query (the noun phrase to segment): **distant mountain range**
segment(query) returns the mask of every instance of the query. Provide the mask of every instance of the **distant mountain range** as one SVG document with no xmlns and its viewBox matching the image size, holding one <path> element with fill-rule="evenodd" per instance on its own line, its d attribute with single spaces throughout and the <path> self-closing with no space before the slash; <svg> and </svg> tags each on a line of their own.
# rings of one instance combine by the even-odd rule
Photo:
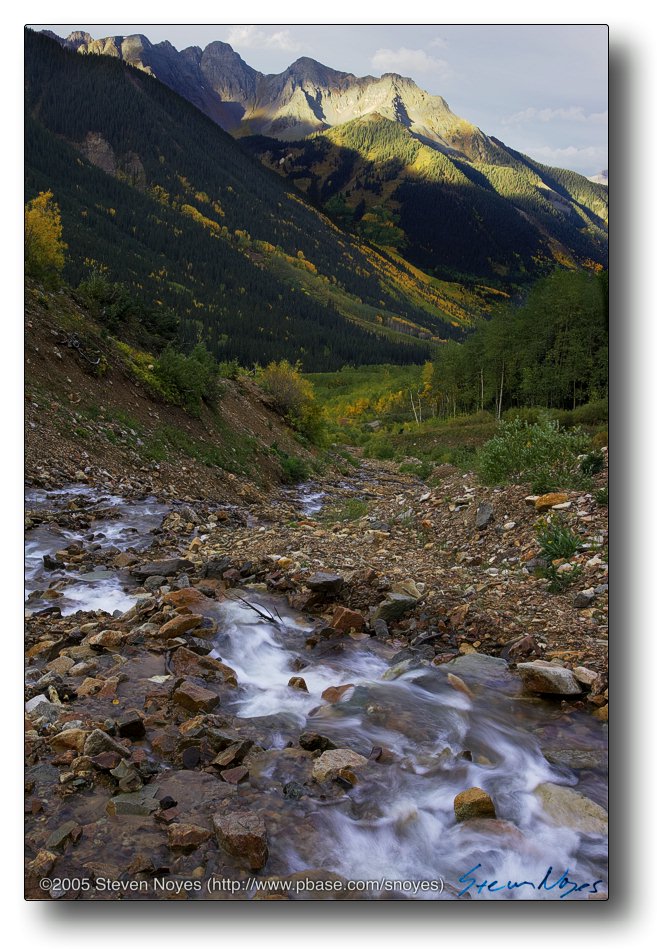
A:
<svg viewBox="0 0 657 949">
<path fill-rule="evenodd" d="M 424 92 L 410 79 L 390 72 L 379 78 L 368 76 L 362 78 L 332 69 L 310 58 L 301 57 L 280 74 L 266 75 L 250 67 L 229 44 L 217 41 L 204 48 L 190 47 L 179 52 L 168 42 L 153 44 L 142 34 L 94 39 L 87 33 L 75 32 L 59 42 L 81 54 L 111 55 L 152 74 L 193 103 L 229 132 L 239 135 L 259 134 L 292 141 L 375 112 L 403 125 L 419 138 L 429 141 L 442 149 L 479 160 L 497 155 L 497 148 L 479 129 L 452 113 L 444 99 Z"/>
<path fill-rule="evenodd" d="M 274 171 L 290 180 L 339 224 L 436 277 L 449 280 L 523 281 L 557 264 L 607 263 L 608 189 L 576 173 L 541 165 L 453 113 L 443 98 L 426 93 L 410 78 L 391 73 L 362 77 L 338 71 L 303 56 L 280 74 L 266 75 L 250 67 L 230 45 L 219 41 L 178 51 L 168 42 L 153 44 L 143 35 L 98 38 L 76 31 L 58 42 L 79 54 L 112 56 L 156 77 L 198 107 Z"/>
<path fill-rule="evenodd" d="M 95 39 L 83 32 L 63 38 L 26 31 L 27 193 L 51 189 L 62 207 L 71 279 L 83 276 L 83 262 L 108 267 L 111 273 L 178 314 L 187 341 L 204 334 L 218 355 L 235 356 L 244 362 L 286 356 L 302 358 L 307 368 L 330 368 L 347 362 L 418 361 L 433 343 L 461 334 L 499 300 L 558 266 L 606 266 L 608 188 L 575 173 L 540 165 L 452 113 L 444 99 L 422 91 L 412 80 L 395 74 L 359 78 L 302 57 L 279 75 L 263 75 L 248 65 L 227 43 L 178 51 L 168 42 L 153 44 L 143 35 Z"/>
</svg>

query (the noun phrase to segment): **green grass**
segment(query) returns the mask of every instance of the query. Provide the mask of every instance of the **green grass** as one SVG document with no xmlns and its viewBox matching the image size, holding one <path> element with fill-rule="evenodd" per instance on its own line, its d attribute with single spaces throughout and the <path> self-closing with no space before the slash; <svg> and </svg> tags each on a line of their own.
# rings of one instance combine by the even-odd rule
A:
<svg viewBox="0 0 657 949">
<path fill-rule="evenodd" d="M 366 515 L 370 507 L 367 502 L 357 498 L 347 498 L 325 509 L 322 515 L 322 520 L 330 524 L 355 521 Z"/>
<path fill-rule="evenodd" d="M 257 442 L 250 436 L 242 436 L 238 439 L 226 428 L 221 438 L 211 442 L 194 438 L 175 426 L 163 425 L 157 428 L 153 434 L 144 438 L 142 453 L 144 459 L 159 462 L 170 460 L 175 452 L 211 467 L 217 467 L 235 474 L 247 474 L 257 479 L 258 467 L 254 462 L 257 452 Z"/>
</svg>

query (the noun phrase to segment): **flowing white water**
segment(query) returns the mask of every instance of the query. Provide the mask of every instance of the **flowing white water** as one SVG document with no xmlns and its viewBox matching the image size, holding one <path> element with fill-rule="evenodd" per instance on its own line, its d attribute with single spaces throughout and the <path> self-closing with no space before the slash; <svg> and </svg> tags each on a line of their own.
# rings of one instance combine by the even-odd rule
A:
<svg viewBox="0 0 657 949">
<path fill-rule="evenodd" d="M 71 510 L 71 505 L 90 520 L 89 528 L 82 531 L 61 527 L 56 523 L 45 523 L 30 530 L 27 534 L 25 548 L 25 592 L 27 597 L 35 591 L 53 589 L 61 595 L 53 599 L 38 597 L 28 600 L 26 607 L 29 611 L 58 606 L 64 616 L 80 610 L 126 611 L 135 603 L 135 597 L 129 592 L 130 582 L 125 572 L 114 570 L 94 570 L 86 573 L 63 567 L 52 570 L 45 569 L 43 558 L 74 543 L 81 543 L 83 538 L 93 536 L 90 541 L 102 551 L 112 547 L 121 552 L 128 549 L 143 550 L 153 541 L 149 532 L 158 525 L 169 509 L 150 498 L 140 501 L 131 501 L 115 495 L 103 494 L 85 485 L 73 485 L 67 488 L 50 491 L 38 490 L 27 491 L 25 499 L 26 508 L 35 512 Z"/>
<path fill-rule="evenodd" d="M 334 871 L 353 881 L 433 881 L 442 881 L 442 890 L 409 890 L 400 882 L 391 889 L 396 898 L 452 899 L 467 887 L 469 896 L 480 899 L 586 899 L 592 888 L 572 894 L 569 886 L 535 890 L 551 866 L 550 885 L 565 872 L 577 885 L 602 880 L 599 890 L 606 890 L 606 835 L 583 831 L 567 812 L 555 823 L 545 811 L 534 789 L 545 781 L 579 790 L 598 804 L 605 804 L 605 730 L 600 723 L 522 694 L 518 679 L 501 660 L 467 655 L 443 667 L 423 666 L 390 678 L 392 648 L 374 640 L 321 641 L 312 651 L 305 643 L 315 624 L 289 608 L 282 599 L 245 594 L 270 621 L 236 598 L 216 604 L 219 629 L 214 652 L 236 670 L 240 687 L 225 709 L 241 718 L 282 723 L 270 746 L 283 749 L 290 733 L 317 732 L 367 757 L 375 747 L 385 749 L 386 761 L 369 763 L 354 788 L 326 802 L 310 794 L 297 801 L 276 804 L 288 823 L 277 839 L 277 859 L 286 872 L 316 868 Z M 49 522 L 28 531 L 26 550 L 26 592 L 57 586 L 62 597 L 29 601 L 33 610 L 57 604 L 65 615 L 80 609 L 126 610 L 134 602 L 125 573 L 99 568 L 85 574 L 70 569 L 44 570 L 43 556 L 83 540 L 106 547 L 144 549 L 167 509 L 151 500 L 135 502 L 98 494 L 84 485 L 56 492 L 29 492 L 27 509 L 64 509 L 73 501 L 89 516 L 89 526 L 79 530 Z M 469 787 L 481 787 L 493 797 L 499 820 L 455 821 L 453 797 Z M 543 752 L 557 748 L 589 753 L 593 763 L 586 770 L 550 765 Z M 515 889 L 477 891 L 467 880 L 527 883 Z M 338 703 L 331 704 L 321 698 L 326 687 L 353 684 Z M 446 679 L 450 670 L 460 676 L 474 692 L 472 698 L 454 689 Z M 308 693 L 287 686 L 293 674 L 304 678 Z M 390 891 L 369 889 L 362 893 L 376 899 L 390 897 Z M 322 506 L 319 492 L 307 492 L 305 501 Z"/>
<path fill-rule="evenodd" d="M 327 735 L 337 745 L 368 755 L 374 747 L 384 747 L 394 760 L 391 764 L 369 764 L 367 775 L 336 805 L 315 807 L 310 837 L 306 823 L 297 836 L 291 829 L 284 856 L 291 871 L 319 867 L 337 872 L 351 880 L 444 881 L 442 895 L 430 890 L 407 894 L 414 898 L 451 899 L 468 887 L 468 870 L 477 882 L 525 883 L 516 889 L 469 891 L 477 899 L 532 899 L 587 898 L 593 887 L 576 894 L 569 883 L 551 890 L 536 888 L 551 866 L 548 884 L 556 883 L 564 871 L 577 885 L 599 881 L 597 890 L 606 890 L 606 835 L 582 832 L 576 826 L 552 824 L 534 791 L 543 781 L 576 787 L 578 775 L 574 770 L 553 767 L 542 754 L 541 741 L 545 727 L 556 742 L 568 743 L 572 717 L 563 718 L 559 706 L 523 696 L 517 679 L 502 660 L 467 655 L 445 666 L 415 668 L 390 681 L 382 677 L 391 664 L 377 641 L 347 641 L 344 651 L 315 661 L 303 643 L 311 631 L 309 623 L 270 598 L 252 598 L 260 610 L 280 610 L 274 622 L 268 622 L 240 601 L 226 601 L 216 609 L 220 630 L 215 653 L 237 671 L 240 688 L 233 711 L 244 719 L 277 715 L 298 721 L 300 729 Z M 499 820 L 454 821 L 454 796 L 469 787 L 481 787 L 493 797 Z M 598 723 L 582 715 L 576 723 L 577 743 L 600 754 L 601 769 L 590 777 L 586 791 L 604 799 L 604 731 Z M 356 687 L 335 705 L 321 699 L 324 688 L 348 683 Z M 453 689 L 446 678 L 450 670 L 463 678 L 474 692 L 473 699 Z M 286 685 L 294 674 L 304 677 L 308 694 Z M 394 889 L 403 898 L 403 884 Z M 299 671 L 299 658 L 308 664 Z"/>
</svg>

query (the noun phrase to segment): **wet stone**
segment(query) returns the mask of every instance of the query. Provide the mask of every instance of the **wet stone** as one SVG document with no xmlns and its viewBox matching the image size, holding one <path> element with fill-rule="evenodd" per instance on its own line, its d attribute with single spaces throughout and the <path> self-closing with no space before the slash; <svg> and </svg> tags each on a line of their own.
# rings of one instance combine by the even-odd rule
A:
<svg viewBox="0 0 657 949">
<path fill-rule="evenodd" d="M 214 815 L 213 823 L 218 843 L 226 852 L 235 857 L 243 864 L 251 870 L 257 870 L 264 867 L 269 856 L 266 828 L 262 817 L 252 812 L 245 811 L 226 815 Z"/>
<path fill-rule="evenodd" d="M 167 834 L 169 847 L 173 849 L 194 849 L 206 841 L 212 836 L 212 832 L 206 828 L 193 824 L 173 823 L 168 827 Z"/>
<path fill-rule="evenodd" d="M 474 787 L 459 793 L 454 800 L 454 809 L 457 822 L 478 818 L 496 818 L 496 813 L 492 798 L 484 791 L 480 788 Z"/>
<path fill-rule="evenodd" d="M 221 771 L 220 778 L 229 784 L 234 785 L 244 782 L 249 776 L 248 768 L 242 765 Z"/>
<path fill-rule="evenodd" d="M 191 746 L 183 750 L 182 757 L 182 764 L 185 769 L 191 769 L 195 768 L 199 765 L 201 758 L 199 747 Z"/>
<path fill-rule="evenodd" d="M 61 850 L 65 848 L 67 844 L 77 841 L 82 833 L 82 829 L 79 824 L 71 820 L 61 825 L 51 833 L 46 842 L 45 847 L 48 851 Z"/>
<path fill-rule="evenodd" d="M 314 762 L 312 776 L 318 782 L 329 780 L 338 776 L 343 769 L 355 770 L 368 764 L 368 759 L 361 755 L 348 749 L 327 750 Z"/>
<path fill-rule="evenodd" d="M 117 724 L 120 737 L 128 738 L 134 740 L 138 740 L 144 737 L 146 731 L 142 716 L 135 710 L 127 710 L 119 719 Z"/>
<path fill-rule="evenodd" d="M 208 712 L 215 708 L 220 702 L 220 697 L 209 690 L 197 685 L 190 681 L 184 681 L 173 694 L 174 702 L 181 706 L 189 711 L 196 713 L 202 711 Z"/>
<path fill-rule="evenodd" d="M 122 745 L 105 732 L 99 729 L 94 729 L 87 738 L 84 745 L 84 754 L 92 758 L 104 752 L 113 752 L 125 758 L 130 756 L 130 752 Z"/>
<path fill-rule="evenodd" d="M 322 752 L 333 749 L 336 747 L 330 739 L 317 733 L 309 732 L 304 732 L 299 738 L 299 745 L 305 750 L 313 752 L 318 751 Z"/>
</svg>

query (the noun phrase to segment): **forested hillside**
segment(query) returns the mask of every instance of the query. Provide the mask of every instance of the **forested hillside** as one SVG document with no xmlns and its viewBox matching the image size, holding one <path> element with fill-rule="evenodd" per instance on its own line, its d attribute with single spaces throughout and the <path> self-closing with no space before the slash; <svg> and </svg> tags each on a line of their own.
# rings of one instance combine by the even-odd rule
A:
<svg viewBox="0 0 657 949">
<path fill-rule="evenodd" d="M 49 38 L 26 31 L 26 188 L 28 198 L 50 189 L 61 209 L 64 234 L 69 249 L 65 274 L 73 286 L 95 267 L 132 286 L 135 294 L 172 313 L 180 325 L 180 340 L 187 348 L 202 338 L 219 359 L 236 358 L 246 364 L 285 357 L 300 358 L 307 369 L 332 369 L 349 362 L 414 362 L 426 357 L 428 340 L 460 335 L 459 324 L 472 319 L 473 311 L 452 304 L 441 310 L 442 296 L 426 277 L 347 236 L 251 158 L 213 122 L 152 77 L 107 57 L 82 57 L 68 51 Z M 480 298 L 473 310 L 486 305 Z"/>
<path fill-rule="evenodd" d="M 576 265 L 607 262 L 607 189 L 575 173 L 543 166 L 493 140 L 484 160 L 469 161 L 462 155 L 446 154 L 414 136 L 403 125 L 375 113 L 293 143 L 256 136 L 243 143 L 267 165 L 290 179 L 340 224 L 351 227 L 379 247 L 393 247 L 414 264 L 437 277 L 447 279 L 525 282 L 551 270 L 557 264 Z"/>
</svg>

